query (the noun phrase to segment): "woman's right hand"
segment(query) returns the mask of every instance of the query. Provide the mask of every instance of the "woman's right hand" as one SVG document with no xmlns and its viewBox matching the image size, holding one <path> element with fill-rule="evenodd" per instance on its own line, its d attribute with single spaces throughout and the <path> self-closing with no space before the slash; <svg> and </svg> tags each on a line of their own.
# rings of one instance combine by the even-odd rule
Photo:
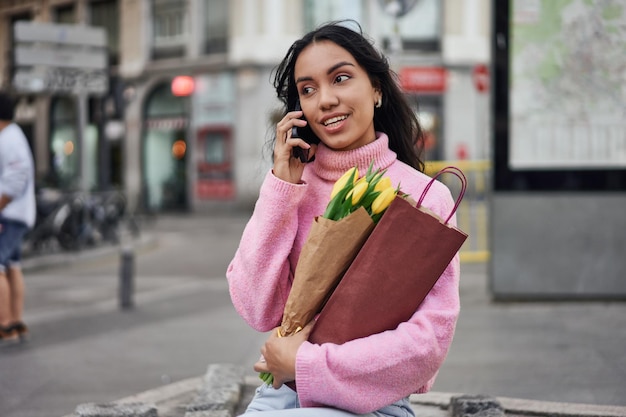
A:
<svg viewBox="0 0 626 417">
<path fill-rule="evenodd" d="M 292 149 L 295 147 L 300 147 L 305 149 L 309 149 L 309 160 L 314 156 L 317 146 L 309 144 L 301 138 L 292 138 L 291 134 L 293 126 L 302 127 L 307 126 L 307 121 L 299 118 L 303 115 L 303 111 L 293 111 L 286 114 L 284 118 L 277 124 L 276 133 L 276 141 L 274 147 L 274 161 L 273 172 L 276 177 L 284 181 L 296 184 L 300 182 L 305 163 L 302 163 L 299 159 L 292 156 Z"/>
</svg>

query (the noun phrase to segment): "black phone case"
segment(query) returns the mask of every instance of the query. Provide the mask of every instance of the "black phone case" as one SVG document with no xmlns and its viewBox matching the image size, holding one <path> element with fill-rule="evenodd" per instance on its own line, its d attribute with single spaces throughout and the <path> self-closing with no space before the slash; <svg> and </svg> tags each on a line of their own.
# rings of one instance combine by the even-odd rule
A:
<svg viewBox="0 0 626 417">
<path fill-rule="evenodd" d="M 310 144 L 317 144 L 321 141 L 317 138 L 308 125 L 304 127 L 300 127 L 294 126 L 292 129 L 292 133 L 291 137 L 296 138 L 301 138 L 306 142 Z M 309 150 L 298 147 L 294 147 L 292 150 L 292 157 L 299 159 L 303 163 L 309 162 L 308 153 L 309 155 Z M 299 101 L 295 105 L 294 111 L 301 111 L 301 107 Z M 300 119 L 306 120 L 303 115 Z"/>
</svg>

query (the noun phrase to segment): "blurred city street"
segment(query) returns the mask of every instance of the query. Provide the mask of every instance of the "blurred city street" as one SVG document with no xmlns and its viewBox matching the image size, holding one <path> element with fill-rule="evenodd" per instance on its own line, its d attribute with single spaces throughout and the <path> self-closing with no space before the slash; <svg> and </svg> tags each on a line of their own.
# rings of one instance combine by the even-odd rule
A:
<svg viewBox="0 0 626 417">
<path fill-rule="evenodd" d="M 251 331 L 235 312 L 229 298 L 224 274 L 245 222 L 245 216 L 187 217 L 160 217 L 151 225 L 144 226 L 141 245 L 135 248 L 135 283 L 134 310 L 121 310 L 118 305 L 120 250 L 112 247 L 95 249 L 99 256 L 83 253 L 85 260 L 61 264 L 55 267 L 26 269 L 27 290 L 25 320 L 30 325 L 31 339 L 25 346 L 11 346 L 0 350 L 0 416 L 5 417 L 60 417 L 73 411 L 77 404 L 94 401 L 106 402 L 182 379 L 203 374 L 212 362 L 251 363 L 257 358 L 263 336 Z M 37 265 L 36 259 L 29 259 L 25 265 Z"/>
<path fill-rule="evenodd" d="M 188 378 L 202 375 L 210 363 L 235 363 L 251 370 L 265 336 L 250 329 L 236 313 L 231 304 L 224 275 L 249 215 L 245 212 L 161 215 L 145 226 L 134 248 L 134 309 L 122 310 L 119 306 L 120 247 L 112 247 L 86 251 L 68 262 L 47 263 L 33 258 L 25 261 L 27 290 L 25 319 L 32 331 L 28 344 L 0 348 L 0 416 L 5 417 L 61 417 L 74 411 L 76 405 L 88 402 L 108 402 Z M 562 302 L 492 303 L 488 294 L 487 264 L 463 264 L 461 283 L 462 310 L 453 346 L 434 387 L 435 391 L 605 405 L 626 405 L 626 302 Z"/>
</svg>

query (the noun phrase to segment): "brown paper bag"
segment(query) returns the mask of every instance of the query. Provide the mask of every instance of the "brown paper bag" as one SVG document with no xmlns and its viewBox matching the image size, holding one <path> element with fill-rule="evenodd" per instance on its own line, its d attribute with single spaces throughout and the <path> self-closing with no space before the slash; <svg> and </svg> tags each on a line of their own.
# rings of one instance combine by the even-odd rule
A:
<svg viewBox="0 0 626 417">
<path fill-rule="evenodd" d="M 361 207 L 346 217 L 338 221 L 329 220 L 320 216 L 316 217 L 300 255 L 294 276 L 294 280 L 284 310 L 280 331 L 283 336 L 290 335 L 310 322 L 322 307 L 374 228 L 374 223 L 365 209 Z"/>
<path fill-rule="evenodd" d="M 461 171 L 453 167 L 447 167 L 438 173 L 426 187 L 416 207 L 401 197 L 396 197 L 379 222 L 322 310 L 309 337 L 309 341 L 318 344 L 329 342 L 337 344 L 393 329 L 412 316 L 467 238 L 467 234 L 447 223 L 458 207 L 465 191 L 466 181 Z M 446 172 L 456 175 L 462 181 L 462 188 L 453 210 L 445 221 L 424 208 L 421 204 L 430 187 L 437 177 Z"/>
</svg>

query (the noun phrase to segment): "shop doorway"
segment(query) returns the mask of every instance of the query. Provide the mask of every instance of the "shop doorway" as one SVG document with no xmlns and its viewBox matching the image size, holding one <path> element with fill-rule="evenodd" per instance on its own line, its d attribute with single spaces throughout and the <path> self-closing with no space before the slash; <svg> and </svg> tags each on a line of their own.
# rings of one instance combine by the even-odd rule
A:
<svg viewBox="0 0 626 417">
<path fill-rule="evenodd" d="M 158 85 L 147 98 L 144 114 L 144 128 L 142 156 L 143 160 L 142 168 L 143 182 L 143 199 L 144 207 L 150 211 L 180 211 L 189 209 L 187 182 L 187 167 L 188 151 L 187 147 L 188 115 L 186 110 L 188 106 L 188 97 L 175 97 L 171 92 L 170 82 Z"/>
</svg>

